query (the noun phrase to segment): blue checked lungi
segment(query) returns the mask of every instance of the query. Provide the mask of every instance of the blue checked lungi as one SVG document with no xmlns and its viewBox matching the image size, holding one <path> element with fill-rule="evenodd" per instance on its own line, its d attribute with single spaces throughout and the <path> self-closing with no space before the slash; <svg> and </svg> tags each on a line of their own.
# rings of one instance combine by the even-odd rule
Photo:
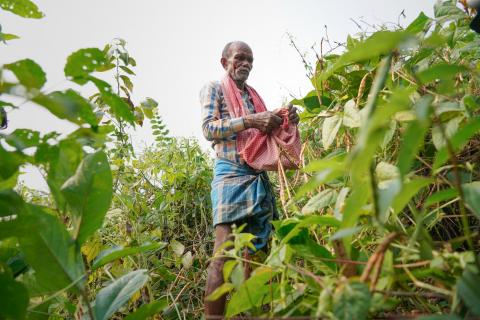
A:
<svg viewBox="0 0 480 320">
<path fill-rule="evenodd" d="M 214 176 L 211 186 L 211 195 L 213 210 L 213 222 L 214 226 L 218 224 L 235 224 L 239 227 L 246 222 L 247 225 L 243 232 L 251 233 L 257 237 L 253 242 L 257 250 L 263 248 L 267 243 L 272 229 L 271 220 L 276 219 L 278 215 L 275 204 L 275 200 L 266 171 L 258 172 L 247 165 L 220 158 L 215 161 Z"/>
</svg>

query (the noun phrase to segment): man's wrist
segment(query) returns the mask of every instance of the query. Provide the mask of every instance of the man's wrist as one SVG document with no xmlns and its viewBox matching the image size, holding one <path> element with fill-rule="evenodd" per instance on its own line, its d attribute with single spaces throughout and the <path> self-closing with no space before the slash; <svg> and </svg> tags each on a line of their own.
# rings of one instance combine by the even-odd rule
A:
<svg viewBox="0 0 480 320">
<path fill-rule="evenodd" d="M 253 127 L 252 115 L 245 115 L 243 118 L 245 129 L 248 129 Z"/>
</svg>

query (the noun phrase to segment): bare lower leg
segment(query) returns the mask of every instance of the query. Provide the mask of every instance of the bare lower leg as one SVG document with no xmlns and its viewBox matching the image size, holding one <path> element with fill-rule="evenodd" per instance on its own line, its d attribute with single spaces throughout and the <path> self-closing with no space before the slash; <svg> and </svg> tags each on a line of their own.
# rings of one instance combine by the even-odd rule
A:
<svg viewBox="0 0 480 320">
<path fill-rule="evenodd" d="M 209 295 L 224 283 L 223 274 L 223 266 L 226 258 L 214 258 L 210 263 L 207 274 L 207 280 L 206 284 L 205 297 Z M 209 301 L 205 300 L 205 315 L 207 320 L 211 316 L 223 316 L 225 307 L 225 302 L 226 296 L 225 295 L 214 301 Z M 217 225 L 215 228 L 215 234 L 214 255 L 224 242 L 228 240 L 231 233 L 231 227 L 228 225 Z"/>
</svg>

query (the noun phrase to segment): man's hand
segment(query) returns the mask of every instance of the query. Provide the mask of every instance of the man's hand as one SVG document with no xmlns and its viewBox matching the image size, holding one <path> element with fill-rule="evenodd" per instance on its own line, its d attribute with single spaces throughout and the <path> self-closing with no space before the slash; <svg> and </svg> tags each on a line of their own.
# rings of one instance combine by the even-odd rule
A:
<svg viewBox="0 0 480 320">
<path fill-rule="evenodd" d="M 283 122 L 282 118 L 271 111 L 267 111 L 259 113 L 244 116 L 244 123 L 246 129 L 251 128 L 255 128 L 265 133 L 269 133 L 273 130 L 279 127 Z"/>
<path fill-rule="evenodd" d="M 287 108 L 289 112 L 289 122 L 296 125 L 298 124 L 300 119 L 299 120 L 299 116 L 297 113 L 297 108 L 292 105 L 293 104 L 289 104 L 288 103 Z"/>
</svg>

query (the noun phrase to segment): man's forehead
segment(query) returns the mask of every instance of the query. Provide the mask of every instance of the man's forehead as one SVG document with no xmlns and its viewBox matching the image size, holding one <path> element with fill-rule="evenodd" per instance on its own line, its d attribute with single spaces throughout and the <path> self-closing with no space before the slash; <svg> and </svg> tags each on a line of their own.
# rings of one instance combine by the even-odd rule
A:
<svg viewBox="0 0 480 320">
<path fill-rule="evenodd" d="M 242 42 L 234 42 L 230 47 L 230 53 L 232 53 L 235 51 L 246 51 L 250 53 L 252 53 L 252 51 L 250 47 L 246 43 Z"/>
</svg>

